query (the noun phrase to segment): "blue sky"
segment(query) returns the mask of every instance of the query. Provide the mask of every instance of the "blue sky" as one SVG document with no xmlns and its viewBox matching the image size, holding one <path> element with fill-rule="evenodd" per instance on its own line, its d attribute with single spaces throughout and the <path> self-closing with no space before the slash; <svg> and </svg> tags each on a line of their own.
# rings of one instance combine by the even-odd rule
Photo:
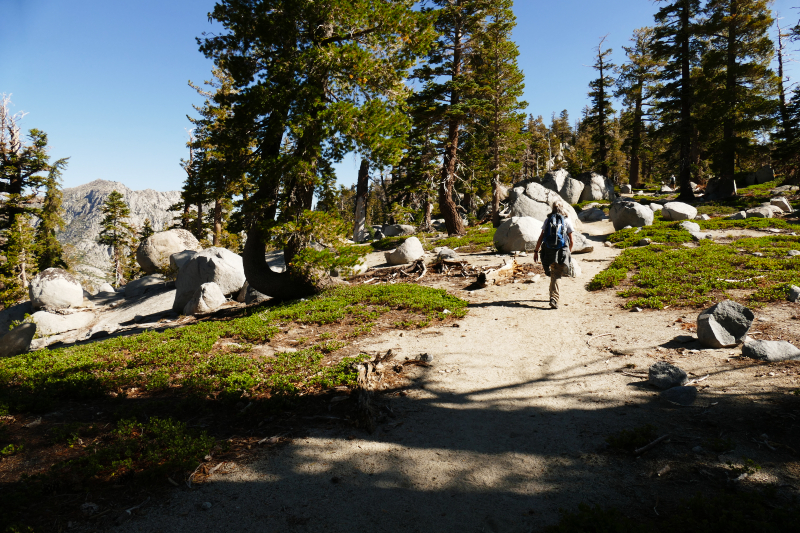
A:
<svg viewBox="0 0 800 533">
<path fill-rule="evenodd" d="M 215 0 L 142 0 L 132 1 L 86 0 L 0 0 L 0 93 L 11 93 L 15 110 L 29 113 L 22 122 L 23 129 L 38 128 L 48 133 L 53 157 L 71 157 L 63 182 L 68 188 L 97 179 L 118 180 L 135 189 L 175 190 L 180 187 L 185 176 L 178 163 L 186 155 L 187 117 L 202 100 L 186 83 L 208 79 L 211 65 L 197 50 L 195 38 L 213 29 L 207 18 Z M 546 116 L 566 108 L 574 120 L 586 104 L 587 85 L 592 76 L 593 50 L 602 36 L 608 34 L 607 45 L 614 48 L 617 63 L 623 59 L 621 46 L 626 45 L 634 29 L 651 24 L 656 5 L 649 0 L 616 0 L 612 3 L 587 0 L 536 1 L 517 0 L 515 10 L 519 24 L 514 36 L 520 48 L 520 64 L 526 75 L 526 95 L 530 114 Z M 352 184 L 357 172 L 357 163 L 351 156 L 336 167 L 340 183 Z M 791 0 L 775 0 L 774 5 L 788 24 L 800 17 Z"/>
</svg>

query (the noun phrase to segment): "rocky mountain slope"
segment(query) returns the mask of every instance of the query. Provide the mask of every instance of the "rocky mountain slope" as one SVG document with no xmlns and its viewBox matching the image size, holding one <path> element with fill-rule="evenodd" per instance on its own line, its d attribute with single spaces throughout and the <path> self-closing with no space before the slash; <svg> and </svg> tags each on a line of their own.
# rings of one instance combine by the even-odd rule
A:
<svg viewBox="0 0 800 533">
<path fill-rule="evenodd" d="M 122 194 L 131 211 L 129 222 L 132 226 L 140 228 L 144 225 L 145 219 L 149 218 L 154 229 L 158 231 L 171 222 L 174 214 L 167 209 L 180 200 L 180 191 L 159 192 L 149 189 L 141 191 L 132 190 L 122 183 L 104 180 L 97 180 L 77 187 L 64 189 L 63 201 L 65 228 L 57 237 L 62 244 L 74 247 L 70 250 L 69 259 L 73 268 L 80 276 L 85 285 L 98 285 L 111 276 L 110 248 L 97 244 L 96 240 L 101 230 L 100 225 L 103 218 L 102 209 L 103 204 L 111 192 L 116 191 Z"/>
</svg>

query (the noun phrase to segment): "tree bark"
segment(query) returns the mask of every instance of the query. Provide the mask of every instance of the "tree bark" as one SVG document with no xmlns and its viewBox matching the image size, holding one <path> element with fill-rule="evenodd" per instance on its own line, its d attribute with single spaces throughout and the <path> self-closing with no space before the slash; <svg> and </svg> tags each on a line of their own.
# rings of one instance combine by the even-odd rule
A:
<svg viewBox="0 0 800 533">
<path fill-rule="evenodd" d="M 366 237 L 366 232 L 365 228 L 366 222 L 366 212 L 367 198 L 369 190 L 369 163 L 367 159 L 363 159 L 359 170 L 356 189 L 355 216 L 353 234 L 353 240 L 358 243 L 364 241 Z"/>
<path fill-rule="evenodd" d="M 639 84 L 637 95 L 635 100 L 634 115 L 634 119 L 631 138 L 631 147 L 629 181 L 631 186 L 637 188 L 641 187 L 640 178 L 640 158 L 642 123 L 642 110 L 643 102 L 642 89 L 642 84 Z"/>
<path fill-rule="evenodd" d="M 213 246 L 217 247 L 221 245 L 222 217 L 222 206 L 221 202 L 218 198 L 216 201 L 215 199 L 214 214 Z"/>
<path fill-rule="evenodd" d="M 680 193 L 678 199 L 682 201 L 691 201 L 695 198 L 693 190 L 690 185 L 691 179 L 691 165 L 690 161 L 692 126 L 691 112 L 692 94 L 691 78 L 690 21 L 690 0 L 683 0 L 682 10 L 680 16 L 681 75 L 681 82 L 680 99 L 681 103 L 680 120 L 679 176 L 680 184 Z"/>
<path fill-rule="evenodd" d="M 461 119 L 451 115 L 448 122 L 448 135 L 443 160 L 441 180 L 439 191 L 439 199 L 440 207 L 448 233 L 452 235 L 461 235 L 465 234 L 464 226 L 452 196 L 455 174 Z M 454 30 L 451 80 L 457 80 L 461 74 L 463 55 L 463 29 L 459 18 Z M 460 95 L 456 89 L 451 89 L 450 98 L 450 106 L 451 110 L 457 107 L 460 102 Z"/>
<path fill-rule="evenodd" d="M 734 0 L 730 2 L 731 7 L 730 16 L 732 21 L 727 29 L 726 72 L 725 113 L 723 124 L 722 168 L 721 169 L 722 179 L 731 181 L 735 179 L 736 138 L 735 127 L 736 89 L 737 55 L 737 29 L 735 21 L 738 14 L 738 3 Z"/>
</svg>

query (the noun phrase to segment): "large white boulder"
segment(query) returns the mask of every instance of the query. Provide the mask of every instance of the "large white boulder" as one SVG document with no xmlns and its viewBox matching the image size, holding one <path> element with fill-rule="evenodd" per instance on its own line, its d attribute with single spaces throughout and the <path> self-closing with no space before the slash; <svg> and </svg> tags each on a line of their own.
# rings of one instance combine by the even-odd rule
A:
<svg viewBox="0 0 800 533">
<path fill-rule="evenodd" d="M 505 253 L 518 252 L 523 252 L 527 250 L 533 250 L 540 236 L 543 222 L 531 217 L 512 217 L 501 224 L 496 231 L 494 238 L 494 244 L 498 251 Z"/>
<path fill-rule="evenodd" d="M 577 254 L 588 253 L 593 252 L 594 248 L 594 243 L 591 241 L 584 235 L 576 231 L 574 231 L 572 235 L 573 237 L 573 246 L 572 253 Z"/>
<path fill-rule="evenodd" d="M 84 298 L 83 290 L 79 280 L 63 269 L 55 268 L 48 268 L 34 277 L 29 286 L 29 296 L 33 309 L 61 309 L 82 306 Z"/>
<path fill-rule="evenodd" d="M 385 253 L 385 257 L 388 264 L 393 265 L 399 265 L 408 264 L 423 258 L 425 254 L 423 246 L 419 239 L 416 237 L 410 237 L 396 249 Z"/>
<path fill-rule="evenodd" d="M 176 272 L 187 262 L 197 255 L 198 252 L 194 250 L 183 250 L 185 251 L 178 252 L 171 255 L 169 259 L 170 269 Z"/>
<path fill-rule="evenodd" d="M 157 275 L 146 276 L 130 282 L 125 285 L 124 290 L 124 295 L 126 299 L 131 299 L 143 296 L 147 293 L 159 292 L 166 289 L 167 287 L 164 277 L 162 275 L 156 274 Z"/>
<path fill-rule="evenodd" d="M 184 308 L 183 314 L 187 316 L 212 312 L 220 307 L 226 302 L 226 298 L 219 286 L 215 283 L 211 282 L 202 284 L 196 291 Z"/>
<path fill-rule="evenodd" d="M 614 185 L 612 181 L 601 175 L 594 172 L 589 172 L 579 175 L 577 179 L 585 185 L 580 198 L 580 202 L 606 200 L 613 201 L 617 198 L 614 189 Z"/>
<path fill-rule="evenodd" d="M 246 280 L 244 272 L 242 257 L 224 248 L 213 247 L 202 251 L 184 264 L 179 270 L 175 281 L 176 291 L 173 310 L 177 312 L 182 312 L 197 290 L 202 284 L 212 282 L 217 284 L 224 295 L 231 295 L 239 292 L 244 285 Z"/>
<path fill-rule="evenodd" d="M 143 271 L 147 274 L 152 274 L 166 270 L 170 265 L 170 258 L 173 254 L 187 250 L 200 251 L 202 247 L 192 233 L 183 229 L 173 229 L 168 231 L 153 234 L 142 242 L 136 252 L 136 259 Z"/>
<path fill-rule="evenodd" d="M 50 313 L 43 311 L 39 311 L 30 316 L 32 320 L 36 325 L 39 335 L 44 336 L 48 336 L 85 328 L 95 320 L 95 315 L 91 312 L 79 312 L 65 315 Z"/>
<path fill-rule="evenodd" d="M 416 234 L 416 230 L 413 226 L 396 224 L 391 225 L 387 224 L 382 227 L 383 234 L 387 237 L 404 236 L 408 236 Z"/>
<path fill-rule="evenodd" d="M 690 205 L 682 202 L 670 202 L 663 205 L 662 215 L 663 219 L 671 221 L 690 220 L 694 220 L 697 215 L 697 209 Z"/>
<path fill-rule="evenodd" d="M 628 227 L 642 227 L 652 225 L 654 218 L 654 212 L 650 208 L 633 201 L 615 201 L 612 205 L 609 212 L 609 216 L 616 231 Z"/>
<path fill-rule="evenodd" d="M 557 193 L 569 204 L 578 204 L 585 186 L 583 183 L 571 177 L 570 173 L 563 169 L 560 169 L 555 171 L 551 171 L 545 174 L 542 184 L 545 187 Z"/>
<path fill-rule="evenodd" d="M 545 220 L 552 211 L 553 204 L 558 201 L 564 204 L 566 211 L 576 230 L 581 229 L 581 222 L 572 206 L 566 203 L 559 194 L 535 182 L 523 183 L 509 192 L 509 207 L 510 217 L 529 217 L 538 220 Z"/>
</svg>

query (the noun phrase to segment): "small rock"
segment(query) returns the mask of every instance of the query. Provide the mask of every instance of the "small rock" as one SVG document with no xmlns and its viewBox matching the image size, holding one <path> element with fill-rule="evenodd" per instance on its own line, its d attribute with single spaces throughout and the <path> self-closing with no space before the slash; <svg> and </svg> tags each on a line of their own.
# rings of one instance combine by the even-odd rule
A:
<svg viewBox="0 0 800 533">
<path fill-rule="evenodd" d="M 90 516 L 96 514 L 99 510 L 99 505 L 91 502 L 88 502 L 81 505 L 81 510 L 85 515 Z"/>
<path fill-rule="evenodd" d="M 679 224 L 679 228 L 680 227 L 687 231 L 691 233 L 696 232 L 700 232 L 701 228 L 700 228 L 699 224 L 692 222 L 688 221 L 684 221 Z"/>
<path fill-rule="evenodd" d="M 800 349 L 786 341 L 761 341 L 749 340 L 742 347 L 742 356 L 770 362 L 777 362 L 791 360 L 800 360 Z"/>
<path fill-rule="evenodd" d="M 641 307 L 635 307 L 630 311 L 635 313 L 639 313 L 643 312 L 643 309 Z"/>
<path fill-rule="evenodd" d="M 606 241 L 605 243 L 604 241 L 604 246 L 609 248 L 614 246 L 614 244 L 610 242 Z"/>
<path fill-rule="evenodd" d="M 668 389 L 685 385 L 688 380 L 686 372 L 679 368 L 665 361 L 660 361 L 651 366 L 649 370 L 649 383 L 661 389 Z"/>
<path fill-rule="evenodd" d="M 693 220 L 697 215 L 697 209 L 690 205 L 680 202 L 670 202 L 665 204 L 662 213 L 664 220 L 671 220 L 675 221 L 682 220 Z"/>
<path fill-rule="evenodd" d="M 711 220 L 711 218 L 710 216 L 706 214 L 701 214 L 703 215 L 698 215 L 698 217 L 696 217 L 696 220 L 701 220 L 706 221 Z"/>
<path fill-rule="evenodd" d="M 437 251 L 435 250 L 437 254 L 437 260 L 457 260 L 459 256 L 455 251 L 447 247 L 443 247 Z"/>
<path fill-rule="evenodd" d="M 787 199 L 783 197 L 773 198 L 770 203 L 771 205 L 779 208 L 784 212 L 788 213 L 792 213 L 794 210 L 791 205 Z"/>
<path fill-rule="evenodd" d="M 429 354 L 428 353 L 424 353 L 424 354 L 419 355 L 417 359 L 423 362 L 430 363 L 433 361 L 433 357 Z"/>
<path fill-rule="evenodd" d="M 795 257 L 800 256 L 800 250 L 790 250 L 787 255 L 790 257 Z"/>
<path fill-rule="evenodd" d="M 700 232 L 690 232 L 691 237 L 692 236 L 693 241 L 711 240 L 713 235 Z"/>
<path fill-rule="evenodd" d="M 756 257 L 764 257 L 764 254 L 760 252 L 754 252 L 752 255 Z"/>
<path fill-rule="evenodd" d="M 713 348 L 733 347 L 743 342 L 754 320 L 754 315 L 751 310 L 733 301 L 725 300 L 708 309 L 699 315 L 697 323 L 697 333 L 698 339 L 703 345 Z"/>
<path fill-rule="evenodd" d="M 742 220 L 747 218 L 747 214 L 744 210 L 734 214 L 726 218 L 726 220 Z"/>
<path fill-rule="evenodd" d="M 671 403 L 683 406 L 691 406 L 695 401 L 697 397 L 697 389 L 692 386 L 678 386 L 664 391 L 660 393 L 661 399 Z"/>
<path fill-rule="evenodd" d="M 637 244 L 637 246 L 644 247 L 642 246 L 647 246 L 651 244 L 652 244 L 652 240 L 648 238 L 642 238 Z"/>
<path fill-rule="evenodd" d="M 651 203 L 649 207 L 654 212 L 662 211 L 663 209 L 663 205 L 661 204 L 655 203 Z"/>
<path fill-rule="evenodd" d="M 211 502 L 204 502 L 202 505 L 203 510 L 209 510 L 213 507 L 212 506 Z"/>
<path fill-rule="evenodd" d="M 789 289 L 789 293 L 788 300 L 791 302 L 795 303 L 799 301 L 800 299 L 800 287 L 794 286 L 790 286 Z"/>
</svg>

